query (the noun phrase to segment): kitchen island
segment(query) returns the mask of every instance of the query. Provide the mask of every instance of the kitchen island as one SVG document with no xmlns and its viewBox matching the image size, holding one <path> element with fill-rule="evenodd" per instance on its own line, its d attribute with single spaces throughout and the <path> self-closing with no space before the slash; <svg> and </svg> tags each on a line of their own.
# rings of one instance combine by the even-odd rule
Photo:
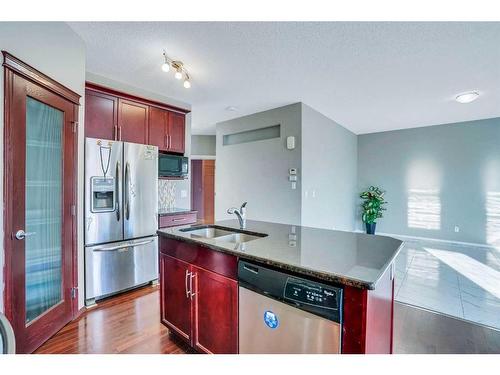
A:
<svg viewBox="0 0 500 375">
<path fill-rule="evenodd" d="M 161 321 L 177 335 L 187 341 L 197 350 L 210 353 L 238 353 L 238 261 L 248 261 L 308 280 L 316 281 L 342 289 L 341 353 L 392 353 L 392 339 L 394 287 L 394 261 L 403 243 L 395 238 L 257 221 L 247 221 L 246 229 L 241 231 L 237 220 L 219 221 L 213 226 L 186 226 L 159 230 L 161 305 Z"/>
</svg>

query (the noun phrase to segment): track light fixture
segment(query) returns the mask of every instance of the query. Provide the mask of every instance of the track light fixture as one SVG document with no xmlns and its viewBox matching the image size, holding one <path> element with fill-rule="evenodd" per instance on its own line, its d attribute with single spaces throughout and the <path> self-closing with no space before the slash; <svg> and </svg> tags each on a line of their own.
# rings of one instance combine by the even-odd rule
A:
<svg viewBox="0 0 500 375">
<path fill-rule="evenodd" d="M 176 79 L 180 80 L 184 78 L 183 86 L 186 88 L 191 88 L 191 83 L 189 74 L 185 68 L 182 62 L 183 61 L 173 60 L 167 56 L 166 51 L 163 51 L 164 61 L 160 68 L 165 72 L 169 72 L 171 67 L 175 71 L 174 76 Z"/>
</svg>

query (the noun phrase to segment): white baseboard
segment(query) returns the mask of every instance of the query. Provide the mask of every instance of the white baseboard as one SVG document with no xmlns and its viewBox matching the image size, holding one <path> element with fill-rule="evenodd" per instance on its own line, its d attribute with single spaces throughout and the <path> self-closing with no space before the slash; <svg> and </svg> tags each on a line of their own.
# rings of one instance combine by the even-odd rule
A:
<svg viewBox="0 0 500 375">
<path fill-rule="evenodd" d="M 486 244 L 468 242 L 456 241 L 440 239 L 425 237 L 413 236 L 396 234 L 392 233 L 386 233 L 378 232 L 375 234 L 386 236 L 394 237 L 403 239 L 418 240 L 422 240 L 436 242 L 452 244 L 452 245 L 469 246 L 479 247 L 493 249 L 498 249 L 498 247 L 492 245 Z M 360 230 L 356 230 L 356 232 L 365 233 Z"/>
</svg>

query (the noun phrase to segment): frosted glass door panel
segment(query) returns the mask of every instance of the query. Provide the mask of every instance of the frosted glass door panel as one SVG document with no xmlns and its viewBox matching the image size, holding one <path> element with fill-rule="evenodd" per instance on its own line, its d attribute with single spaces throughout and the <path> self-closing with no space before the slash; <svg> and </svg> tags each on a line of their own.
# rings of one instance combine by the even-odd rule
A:
<svg viewBox="0 0 500 375">
<path fill-rule="evenodd" d="M 62 154 L 63 112 L 34 99 L 28 97 L 26 105 L 26 179 L 25 212 L 25 228 L 26 236 L 25 240 L 26 302 L 26 323 L 30 322 L 61 301 L 62 297 L 62 251 L 61 247 L 62 239 Z"/>
</svg>

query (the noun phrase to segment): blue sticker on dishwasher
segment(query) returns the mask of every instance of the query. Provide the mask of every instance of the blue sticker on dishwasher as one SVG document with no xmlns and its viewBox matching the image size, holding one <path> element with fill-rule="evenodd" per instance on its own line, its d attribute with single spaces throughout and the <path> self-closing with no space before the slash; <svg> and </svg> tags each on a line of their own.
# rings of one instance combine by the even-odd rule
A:
<svg viewBox="0 0 500 375">
<path fill-rule="evenodd" d="M 279 321 L 277 315 L 271 311 L 267 310 L 269 311 L 265 311 L 264 316 L 264 322 L 268 327 L 272 329 L 276 329 L 278 327 L 279 323 Z"/>
</svg>

